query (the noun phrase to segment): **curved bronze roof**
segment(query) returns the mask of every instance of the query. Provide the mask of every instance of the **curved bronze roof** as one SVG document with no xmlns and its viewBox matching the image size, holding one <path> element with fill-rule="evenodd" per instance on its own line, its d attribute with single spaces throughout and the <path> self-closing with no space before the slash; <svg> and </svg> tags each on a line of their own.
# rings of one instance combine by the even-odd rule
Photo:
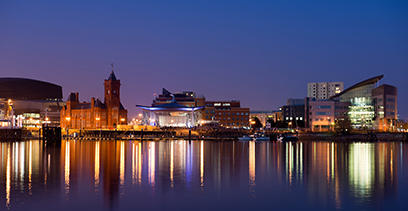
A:
<svg viewBox="0 0 408 211">
<path fill-rule="evenodd" d="M 36 80 L 24 78 L 0 78 L 0 98 L 14 99 L 21 100 L 37 100 L 58 99 L 62 99 L 62 87 L 58 85 L 47 82 Z"/>
<path fill-rule="evenodd" d="M 340 93 L 337 94 L 329 98 L 332 99 L 336 98 L 353 89 L 363 86 L 376 83 L 384 77 L 384 75 L 379 75 L 368 79 L 355 84 L 352 86 L 346 89 Z"/>
</svg>

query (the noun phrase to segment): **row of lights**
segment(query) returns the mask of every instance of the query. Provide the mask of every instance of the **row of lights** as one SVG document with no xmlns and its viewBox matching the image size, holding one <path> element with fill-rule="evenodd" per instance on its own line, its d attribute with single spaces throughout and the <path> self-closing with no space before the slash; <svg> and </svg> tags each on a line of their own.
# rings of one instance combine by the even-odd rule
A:
<svg viewBox="0 0 408 211">
<path fill-rule="evenodd" d="M 69 121 L 72 119 L 69 117 L 64 118 L 67 120 L 65 121 Z M 96 117 L 95 119 L 96 121 L 100 121 L 100 117 Z M 120 121 L 123 122 L 127 119 L 124 118 L 121 118 Z M 48 120 L 47 119 L 47 121 L 48 121 Z"/>
</svg>

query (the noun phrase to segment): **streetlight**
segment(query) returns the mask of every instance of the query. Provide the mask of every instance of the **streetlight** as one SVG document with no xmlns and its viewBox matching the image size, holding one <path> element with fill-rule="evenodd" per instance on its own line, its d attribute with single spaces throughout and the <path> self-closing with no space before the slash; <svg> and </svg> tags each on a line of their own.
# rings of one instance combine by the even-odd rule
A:
<svg viewBox="0 0 408 211">
<path fill-rule="evenodd" d="M 8 116 L 10 120 L 11 128 L 15 127 L 14 126 L 14 114 L 13 103 L 11 99 L 8 99 Z"/>
<path fill-rule="evenodd" d="M 125 118 L 120 118 L 120 122 L 122 122 L 119 124 L 123 125 L 124 125 L 124 124 L 126 120 Z"/>
<path fill-rule="evenodd" d="M 97 126 L 98 124 L 100 129 L 100 136 L 101 138 L 101 134 L 102 128 L 100 124 L 99 124 L 98 123 L 100 123 L 99 120 L 100 122 L 100 117 L 96 117 L 95 120 L 97 121 Z"/>
<path fill-rule="evenodd" d="M 45 125 L 48 126 L 49 118 L 47 117 L 45 117 Z"/>
<path fill-rule="evenodd" d="M 67 138 L 69 135 L 69 126 L 71 118 L 68 116 L 64 119 L 67 121 L 66 129 L 67 131 Z"/>
</svg>

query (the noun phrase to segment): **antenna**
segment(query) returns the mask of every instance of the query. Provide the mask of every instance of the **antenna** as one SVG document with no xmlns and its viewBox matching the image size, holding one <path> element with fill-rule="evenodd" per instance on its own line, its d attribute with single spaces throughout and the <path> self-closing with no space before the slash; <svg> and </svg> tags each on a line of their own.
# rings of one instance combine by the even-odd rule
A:
<svg viewBox="0 0 408 211">
<path fill-rule="evenodd" d="M 113 73 L 114 69 L 114 63 L 111 63 L 112 71 Z"/>
</svg>

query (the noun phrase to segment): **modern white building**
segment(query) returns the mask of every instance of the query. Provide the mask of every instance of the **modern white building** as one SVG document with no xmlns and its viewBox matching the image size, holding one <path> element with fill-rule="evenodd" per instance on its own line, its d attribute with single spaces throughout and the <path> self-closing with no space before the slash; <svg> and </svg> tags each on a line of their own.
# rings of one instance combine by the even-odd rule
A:
<svg viewBox="0 0 408 211">
<path fill-rule="evenodd" d="M 344 88 L 344 83 L 342 82 L 314 82 L 312 83 L 308 83 L 308 92 L 307 96 L 310 98 L 321 99 L 328 99 L 332 96 L 333 96 L 342 92 Z"/>
</svg>

